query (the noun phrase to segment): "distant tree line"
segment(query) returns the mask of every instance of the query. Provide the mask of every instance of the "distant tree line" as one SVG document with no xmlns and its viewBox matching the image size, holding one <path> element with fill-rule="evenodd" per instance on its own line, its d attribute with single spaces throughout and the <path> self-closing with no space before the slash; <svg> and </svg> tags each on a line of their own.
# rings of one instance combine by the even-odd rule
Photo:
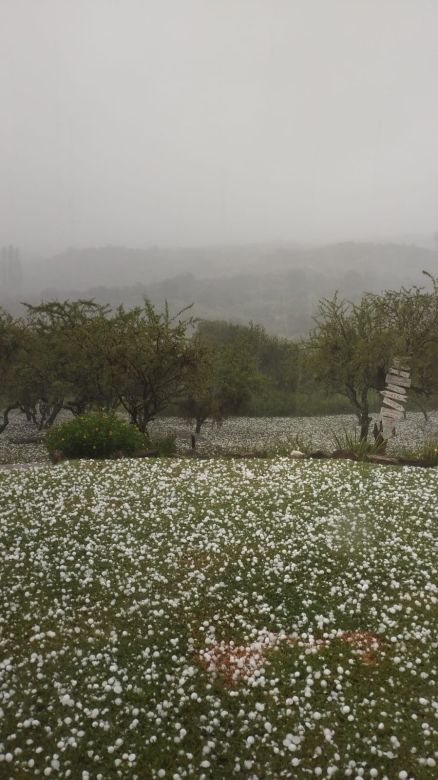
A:
<svg viewBox="0 0 438 780">
<path fill-rule="evenodd" d="M 438 282 L 429 276 L 429 287 L 364 295 L 359 303 L 349 303 L 336 297 L 320 302 L 314 329 L 306 340 L 293 341 L 269 335 L 260 325 L 241 326 L 219 321 L 195 321 L 187 308 L 173 317 L 166 306 L 162 312 L 148 302 L 128 310 L 121 306 L 114 310 L 93 300 L 53 301 L 36 306 L 26 305 L 26 315 L 18 319 L 0 311 L 0 359 L 1 407 L 0 432 L 6 428 L 12 410 L 19 411 L 40 430 L 49 428 L 63 409 L 77 416 L 89 410 L 122 410 L 142 433 L 157 415 L 180 414 L 193 421 L 198 434 L 208 419 L 219 423 L 231 415 L 288 415 L 354 411 L 360 424 L 362 438 L 368 435 L 371 410 L 376 409 L 393 356 L 409 354 L 412 358 L 413 379 L 412 398 L 424 409 L 438 391 Z"/>
</svg>

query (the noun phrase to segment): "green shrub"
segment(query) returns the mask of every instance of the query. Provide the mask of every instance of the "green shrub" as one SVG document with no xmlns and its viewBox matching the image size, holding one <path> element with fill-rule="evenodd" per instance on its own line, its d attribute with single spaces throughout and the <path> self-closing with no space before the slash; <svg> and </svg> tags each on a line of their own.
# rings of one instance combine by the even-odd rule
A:
<svg viewBox="0 0 438 780">
<path fill-rule="evenodd" d="M 403 459 L 420 461 L 430 466 L 438 466 L 438 441 L 430 439 L 424 442 L 423 445 L 413 449 L 405 448 L 401 450 L 400 455 Z"/>
<path fill-rule="evenodd" d="M 285 438 L 281 438 L 280 440 L 258 445 L 242 445 L 229 450 L 223 450 L 221 454 L 223 457 L 240 458 L 238 457 L 247 458 L 274 459 L 280 457 L 288 457 L 292 451 L 300 451 L 307 455 L 312 451 L 313 447 L 311 439 L 307 437 L 298 434 Z"/>
<path fill-rule="evenodd" d="M 57 451 L 61 451 L 66 458 L 106 458 L 118 452 L 129 455 L 148 446 L 144 436 L 135 427 L 119 418 L 114 414 L 107 414 L 91 412 L 77 417 L 49 430 L 44 439 L 50 455 Z"/>
<path fill-rule="evenodd" d="M 166 457 L 170 457 L 176 454 L 176 438 L 173 434 L 161 437 L 153 438 L 147 438 L 146 443 L 146 448 L 153 450 L 157 450 L 160 456 Z"/>
<path fill-rule="evenodd" d="M 353 433 L 345 429 L 342 434 L 333 434 L 333 440 L 336 450 L 345 450 L 353 452 L 357 456 L 359 460 L 366 460 L 367 456 L 371 454 L 384 454 L 386 442 L 379 443 L 371 442 L 366 439 L 361 439 L 356 428 Z"/>
</svg>

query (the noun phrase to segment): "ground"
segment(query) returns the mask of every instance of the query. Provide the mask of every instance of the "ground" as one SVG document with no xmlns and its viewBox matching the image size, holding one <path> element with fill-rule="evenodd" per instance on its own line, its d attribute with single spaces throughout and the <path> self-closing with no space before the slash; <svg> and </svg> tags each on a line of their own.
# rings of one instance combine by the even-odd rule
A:
<svg viewBox="0 0 438 780">
<path fill-rule="evenodd" d="M 431 780 L 438 775 L 438 620 L 436 562 L 438 471 L 329 461 L 293 461 L 283 458 L 267 461 L 173 459 L 153 461 L 83 462 L 4 473 L 0 478 L 0 778 L 54 777 L 88 780 L 167 778 L 280 778 L 335 777 Z"/>
<path fill-rule="evenodd" d="M 329 415 L 316 417 L 290 417 L 258 418 L 240 417 L 228 418 L 221 427 L 209 422 L 205 423 L 196 448 L 201 454 L 226 455 L 231 453 L 277 448 L 281 451 L 295 449 L 303 444 L 315 449 L 322 448 L 330 452 L 338 447 L 334 436 L 343 436 L 346 431 L 351 434 L 358 430 L 355 415 Z M 23 415 L 11 415 L 11 422 L 0 438 L 0 464 L 17 463 L 48 462 L 48 454 L 43 442 L 26 443 L 29 438 L 35 438 L 35 428 L 27 423 Z M 420 412 L 408 412 L 406 419 L 398 422 L 396 438 L 389 444 L 389 452 L 401 452 L 404 448 L 415 449 L 427 440 L 438 437 L 438 411 L 430 413 L 427 422 Z M 152 422 L 149 427 L 152 436 L 176 435 L 178 454 L 190 453 L 192 425 L 179 418 L 167 417 Z M 57 422 L 69 417 L 68 413 L 62 412 Z"/>
</svg>

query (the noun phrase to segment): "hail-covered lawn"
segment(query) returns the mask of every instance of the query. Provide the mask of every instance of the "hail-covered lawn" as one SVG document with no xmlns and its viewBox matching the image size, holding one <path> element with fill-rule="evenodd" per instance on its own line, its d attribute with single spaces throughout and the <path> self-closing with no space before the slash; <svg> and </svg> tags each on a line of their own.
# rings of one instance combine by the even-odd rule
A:
<svg viewBox="0 0 438 780">
<path fill-rule="evenodd" d="M 202 435 L 198 438 L 197 449 L 201 454 L 217 456 L 249 451 L 279 448 L 293 450 L 303 445 L 315 449 L 323 449 L 329 452 L 338 448 L 335 438 L 344 436 L 346 432 L 358 435 L 357 418 L 353 415 L 328 415 L 315 417 L 235 417 L 227 419 L 220 427 L 208 420 L 203 426 Z M 43 441 L 44 434 L 39 433 L 32 424 L 28 423 L 23 415 L 12 413 L 9 425 L 0 436 L 0 464 L 43 462 L 48 462 L 48 453 Z M 397 437 L 389 442 L 389 452 L 397 454 L 405 448 L 414 449 L 423 446 L 424 442 L 438 439 L 438 411 L 430 412 L 427 422 L 420 412 L 410 412 L 397 424 Z M 190 452 L 193 427 L 188 421 L 174 416 L 155 419 L 149 426 L 151 437 L 175 436 L 178 453 L 182 455 Z M 70 413 L 62 412 L 57 419 L 56 425 L 70 418 Z"/>
<path fill-rule="evenodd" d="M 0 477 L 0 777 L 17 779 L 38 777 L 94 779 L 201 778 L 374 778 L 430 780 L 438 776 L 437 511 L 438 471 L 334 462 L 175 460 L 63 464 L 54 468 L 13 472 Z"/>
</svg>

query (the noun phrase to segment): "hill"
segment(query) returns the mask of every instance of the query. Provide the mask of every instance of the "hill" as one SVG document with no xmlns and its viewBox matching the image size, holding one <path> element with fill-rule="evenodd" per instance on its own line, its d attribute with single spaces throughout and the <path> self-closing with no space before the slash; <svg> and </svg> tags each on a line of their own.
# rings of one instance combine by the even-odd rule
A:
<svg viewBox="0 0 438 780">
<path fill-rule="evenodd" d="M 438 275 L 438 251 L 413 245 L 348 242 L 324 246 L 304 247 L 289 245 L 267 245 L 168 249 L 152 248 L 145 250 L 111 247 L 70 250 L 53 258 L 25 267 L 25 277 L 21 294 L 0 293 L 0 304 L 9 310 L 18 311 L 21 299 L 33 302 L 43 299 L 89 297 L 115 305 L 122 303 L 132 307 L 146 297 L 159 304 L 167 300 L 174 311 L 194 303 L 194 314 L 200 317 L 246 323 L 251 320 L 262 324 L 271 332 L 288 336 L 297 336 L 309 331 L 319 298 L 332 296 L 337 289 L 342 296 L 357 300 L 364 291 L 379 292 L 384 289 L 424 284 L 423 269 Z"/>
</svg>

